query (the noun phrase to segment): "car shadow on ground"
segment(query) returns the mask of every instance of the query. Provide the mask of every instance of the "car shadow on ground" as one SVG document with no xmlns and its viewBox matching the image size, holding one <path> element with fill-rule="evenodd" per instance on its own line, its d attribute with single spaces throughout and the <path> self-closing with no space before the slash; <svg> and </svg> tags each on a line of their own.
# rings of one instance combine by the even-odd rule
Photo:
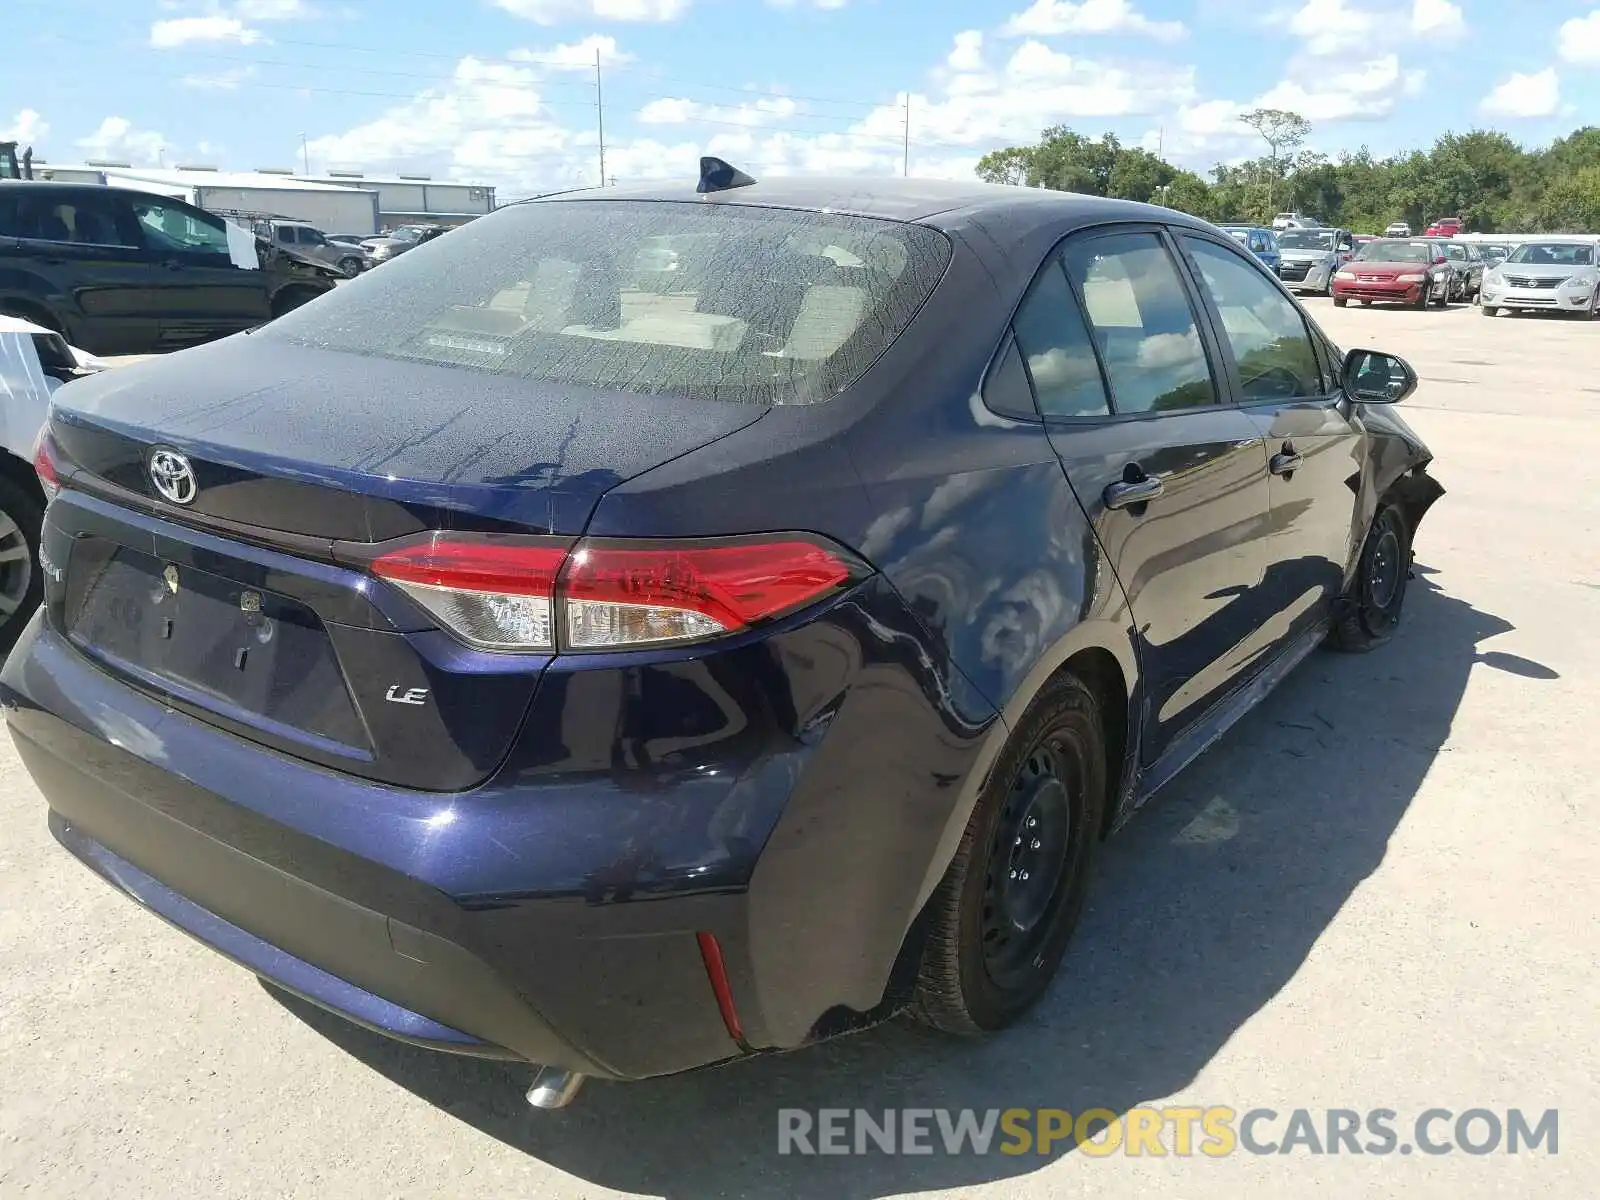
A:
<svg viewBox="0 0 1600 1200">
<path fill-rule="evenodd" d="M 1186 1088 L 1234 1033 L 1287 983 L 1356 887 L 1372 873 L 1446 738 L 1474 664 L 1542 680 L 1557 677 L 1543 665 L 1479 648 L 1512 625 L 1433 585 L 1419 566 L 1401 635 L 1367 656 L 1317 654 L 1104 847 L 1089 910 L 1055 987 L 1021 1026 L 984 1041 L 950 1041 L 899 1023 L 789 1055 L 769 1057 L 684 1076 L 627 1085 L 592 1083 L 565 1112 L 535 1113 L 521 1100 L 531 1072 L 402 1046 L 291 997 L 274 994 L 307 1023 L 355 1057 L 439 1108 L 527 1154 L 598 1186 L 665 1197 L 741 1196 L 863 1198 L 972 1185 L 1029 1174 L 1048 1161 L 1038 1156 L 779 1156 L 778 1109 L 903 1107 L 1112 1109 L 1118 1111 Z"/>
</svg>

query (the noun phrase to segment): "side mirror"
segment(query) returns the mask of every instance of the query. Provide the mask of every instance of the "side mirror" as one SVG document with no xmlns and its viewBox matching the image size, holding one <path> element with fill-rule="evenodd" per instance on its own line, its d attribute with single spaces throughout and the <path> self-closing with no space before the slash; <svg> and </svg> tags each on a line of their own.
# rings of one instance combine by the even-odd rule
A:
<svg viewBox="0 0 1600 1200">
<path fill-rule="evenodd" d="M 1414 392 L 1418 384 L 1418 377 L 1410 364 L 1398 356 L 1372 350 L 1351 350 L 1345 357 L 1342 376 L 1343 388 L 1348 398 L 1365 403 L 1396 404 Z"/>
</svg>

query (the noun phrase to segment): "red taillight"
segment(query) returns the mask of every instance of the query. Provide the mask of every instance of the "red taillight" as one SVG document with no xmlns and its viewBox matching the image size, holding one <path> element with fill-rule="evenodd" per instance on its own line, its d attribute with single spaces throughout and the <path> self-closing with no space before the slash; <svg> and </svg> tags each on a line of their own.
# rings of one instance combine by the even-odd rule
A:
<svg viewBox="0 0 1600 1200">
<path fill-rule="evenodd" d="M 573 650 L 694 639 L 734 632 L 783 614 L 829 594 L 850 580 L 853 568 L 839 556 L 813 541 L 764 540 L 721 544 L 632 547 L 583 542 L 570 556 L 560 582 L 565 620 L 563 642 Z"/>
<path fill-rule="evenodd" d="M 53 443 L 47 428 L 41 430 L 34 447 L 33 465 L 47 500 L 53 499 L 61 490 L 60 474 Z"/>
<path fill-rule="evenodd" d="M 817 540 L 793 535 L 702 542 L 656 543 L 585 541 L 569 552 L 564 543 L 444 534 L 381 555 L 371 564 L 374 573 L 399 585 L 447 627 L 468 642 L 484 648 L 532 651 L 614 649 L 699 640 L 734 633 L 801 608 L 849 585 L 865 571 L 855 559 Z"/>
</svg>

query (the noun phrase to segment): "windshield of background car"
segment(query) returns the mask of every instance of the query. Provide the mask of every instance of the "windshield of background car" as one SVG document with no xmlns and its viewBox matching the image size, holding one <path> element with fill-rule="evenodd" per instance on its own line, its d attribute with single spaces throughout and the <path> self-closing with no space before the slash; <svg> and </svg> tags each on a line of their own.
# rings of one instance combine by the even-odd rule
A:
<svg viewBox="0 0 1600 1200">
<path fill-rule="evenodd" d="M 1594 248 L 1589 245 L 1526 243 L 1517 247 L 1506 261 L 1514 264 L 1568 266 L 1590 266 L 1594 264 Z"/>
<path fill-rule="evenodd" d="M 1331 230 L 1322 231 L 1310 230 L 1289 230 L 1278 235 L 1279 246 L 1283 249 L 1316 250 L 1333 250 L 1335 242 L 1335 232 Z"/>
<path fill-rule="evenodd" d="M 1402 262 L 1427 263 L 1431 261 L 1431 253 L 1428 243 L 1384 240 L 1368 243 L 1360 248 L 1355 256 L 1355 261 L 1376 262 Z"/>
<path fill-rule="evenodd" d="M 675 394 L 758 404 L 810 403 L 826 399 L 854 381 L 903 331 L 945 270 L 951 253 L 945 236 L 928 227 L 833 214 L 730 205 L 625 201 L 551 201 L 508 207 L 419 248 L 359 282 L 323 297 L 309 316 L 297 309 L 257 334 L 329 350 L 463 367 L 512 377 L 650 394 Z"/>
<path fill-rule="evenodd" d="M 1225 229 L 1235 240 L 1244 245 L 1248 245 L 1251 231 L 1246 228 L 1230 228 Z"/>
</svg>

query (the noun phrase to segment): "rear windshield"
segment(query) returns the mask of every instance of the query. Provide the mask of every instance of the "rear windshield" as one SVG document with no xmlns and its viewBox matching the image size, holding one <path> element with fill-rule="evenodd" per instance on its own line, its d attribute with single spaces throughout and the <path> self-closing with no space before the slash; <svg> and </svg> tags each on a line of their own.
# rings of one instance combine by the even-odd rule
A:
<svg viewBox="0 0 1600 1200">
<path fill-rule="evenodd" d="M 589 200 L 513 205 L 435 240 L 269 325 L 258 335 L 331 350 L 463 367 L 508 376 L 648 394 L 676 394 L 747 403 L 812 403 L 828 398 L 857 378 L 900 334 L 942 274 L 951 255 L 945 236 L 927 227 L 833 214 L 724 204 Z"/>
<path fill-rule="evenodd" d="M 1355 256 L 1356 261 L 1426 263 L 1431 261 L 1430 243 L 1422 242 L 1376 241 L 1365 244 Z"/>
</svg>

